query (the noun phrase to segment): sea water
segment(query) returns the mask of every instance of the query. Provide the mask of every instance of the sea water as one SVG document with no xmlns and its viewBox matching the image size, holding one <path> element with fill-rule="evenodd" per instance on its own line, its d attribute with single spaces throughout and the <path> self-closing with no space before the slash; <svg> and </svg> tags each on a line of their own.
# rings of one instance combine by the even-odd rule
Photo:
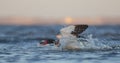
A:
<svg viewBox="0 0 120 63">
<path fill-rule="evenodd" d="M 118 25 L 114 25 L 96 26 L 89 26 L 89 27 L 84 33 L 80 34 L 86 37 L 82 39 L 80 38 L 79 42 L 81 42 L 83 46 L 83 49 L 81 50 L 59 50 L 49 46 L 47 47 L 38 47 L 37 45 L 40 41 L 40 40 L 48 38 L 56 39 L 55 35 L 58 34 L 60 29 L 64 27 L 61 25 L 40 26 L 42 25 L 38 26 L 9 26 L 1 25 L 0 28 L 0 63 L 68 63 L 66 62 L 73 63 L 120 63 L 120 26 Z"/>
</svg>

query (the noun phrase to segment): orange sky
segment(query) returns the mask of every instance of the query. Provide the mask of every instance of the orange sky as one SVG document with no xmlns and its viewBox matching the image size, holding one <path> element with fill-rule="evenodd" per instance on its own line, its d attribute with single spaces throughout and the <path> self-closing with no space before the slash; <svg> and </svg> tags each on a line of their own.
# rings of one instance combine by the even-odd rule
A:
<svg viewBox="0 0 120 63">
<path fill-rule="evenodd" d="M 76 18 L 68 17 L 56 19 L 52 18 L 39 18 L 25 17 L 8 17 L 6 18 L 5 16 L 4 18 L 0 18 L 0 24 L 1 24 L 5 25 L 3 24 L 7 25 L 5 24 L 12 25 L 32 25 L 47 24 L 84 24 L 95 25 L 110 24 L 120 24 L 120 18 L 115 18 L 109 17 L 111 18 L 104 18 L 106 17 L 102 18 L 98 17 L 92 18 L 86 18 L 88 17 L 84 18 Z"/>
<path fill-rule="evenodd" d="M 88 24 L 92 25 L 92 24 L 96 25 L 105 24 L 120 24 L 120 0 L 0 0 L 0 24 L 5 24 L 12 25 L 10 24 L 19 25 L 25 25 L 42 24 Z"/>
</svg>

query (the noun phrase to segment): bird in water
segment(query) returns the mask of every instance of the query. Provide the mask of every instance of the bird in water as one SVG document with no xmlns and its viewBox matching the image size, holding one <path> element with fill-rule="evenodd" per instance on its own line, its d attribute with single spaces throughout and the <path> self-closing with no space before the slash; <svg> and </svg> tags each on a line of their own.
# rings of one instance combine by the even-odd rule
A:
<svg viewBox="0 0 120 63">
<path fill-rule="evenodd" d="M 59 34 L 55 36 L 59 39 L 56 40 L 54 39 L 47 39 L 41 40 L 41 43 L 40 41 L 39 46 L 53 45 L 55 45 L 57 47 L 61 47 L 65 49 L 76 49 L 79 47 L 75 46 L 79 44 L 75 43 L 77 40 L 76 39 L 81 37 L 80 34 L 84 32 L 88 27 L 88 25 L 71 25 L 69 26 L 68 26 L 64 28 L 63 27 L 60 31 L 60 34 Z M 70 41 L 69 37 L 70 38 L 75 39 L 75 40 Z M 69 39 L 66 39 L 67 38 Z"/>
</svg>

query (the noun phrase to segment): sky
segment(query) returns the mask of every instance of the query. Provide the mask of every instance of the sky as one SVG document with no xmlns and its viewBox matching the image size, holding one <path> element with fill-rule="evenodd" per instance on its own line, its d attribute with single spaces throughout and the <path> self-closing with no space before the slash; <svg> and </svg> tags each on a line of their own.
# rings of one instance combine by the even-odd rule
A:
<svg viewBox="0 0 120 63">
<path fill-rule="evenodd" d="M 0 0 L 0 17 L 16 16 L 29 17 L 36 17 L 40 18 L 38 17 L 47 18 L 57 18 L 72 17 L 76 18 L 87 17 L 92 17 L 90 18 L 97 17 L 120 17 L 120 0 Z"/>
</svg>

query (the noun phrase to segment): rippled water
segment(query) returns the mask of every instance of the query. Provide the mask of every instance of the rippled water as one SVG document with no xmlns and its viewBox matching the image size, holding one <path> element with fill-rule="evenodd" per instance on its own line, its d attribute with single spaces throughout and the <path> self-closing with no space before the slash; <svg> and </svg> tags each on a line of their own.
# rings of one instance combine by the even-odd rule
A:
<svg viewBox="0 0 120 63">
<path fill-rule="evenodd" d="M 105 26 L 91 26 L 82 34 L 85 35 L 92 35 L 93 37 L 93 39 L 97 39 L 100 42 L 104 42 L 102 43 L 107 44 L 113 47 L 113 48 L 114 49 L 102 50 L 81 50 L 77 51 L 75 50 L 71 51 L 59 50 L 47 48 L 37 47 L 37 44 L 41 39 L 50 38 L 56 39 L 55 36 L 63 26 L 61 25 L 53 25 L 51 26 L 0 26 L 0 63 L 48 63 L 46 62 L 53 63 L 68 63 L 66 62 L 73 63 L 120 63 L 120 48 L 114 48 L 120 46 L 120 27 L 119 25 Z"/>
</svg>

